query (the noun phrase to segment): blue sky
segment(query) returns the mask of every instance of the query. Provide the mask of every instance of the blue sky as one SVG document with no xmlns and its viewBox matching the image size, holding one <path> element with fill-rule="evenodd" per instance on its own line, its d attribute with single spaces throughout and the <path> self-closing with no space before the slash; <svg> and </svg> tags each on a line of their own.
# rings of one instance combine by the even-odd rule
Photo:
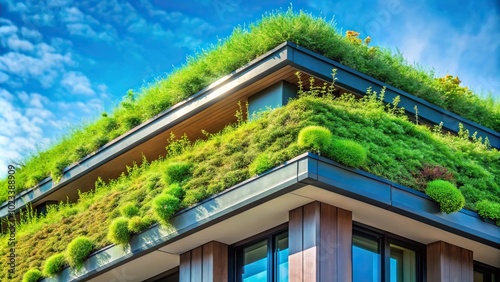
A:
<svg viewBox="0 0 500 282">
<path fill-rule="evenodd" d="M 28 1 L 0 0 L 0 175 L 4 175 L 8 163 L 46 146 L 83 122 L 92 120 L 118 103 L 129 89 L 137 90 L 158 78 L 163 77 L 184 63 L 187 56 L 192 55 L 198 50 L 229 36 L 234 27 L 256 21 L 266 12 L 279 9 L 286 10 L 291 4 L 296 11 L 302 9 L 315 15 L 335 20 L 339 29 L 360 31 L 361 37 L 372 36 L 372 46 L 381 46 L 402 52 L 407 59 L 429 69 L 433 68 L 440 77 L 448 73 L 460 76 L 464 84 L 482 93 L 500 97 L 500 6 L 496 0 L 474 1 L 391 0 L 383 1 L 266 1 L 218 0 L 178 1 L 142 0 L 133 1 L 119 0 L 32 0 Z"/>
</svg>

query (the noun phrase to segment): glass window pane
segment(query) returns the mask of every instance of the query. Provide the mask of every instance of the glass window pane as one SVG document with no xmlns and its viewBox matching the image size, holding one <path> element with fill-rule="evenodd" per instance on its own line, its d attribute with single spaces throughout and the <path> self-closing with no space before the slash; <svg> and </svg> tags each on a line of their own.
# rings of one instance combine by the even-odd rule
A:
<svg viewBox="0 0 500 282">
<path fill-rule="evenodd" d="M 474 280 L 472 281 L 477 282 L 484 282 L 484 274 L 480 272 L 476 271 L 474 271 L 474 278 L 473 278 Z"/>
<path fill-rule="evenodd" d="M 358 282 L 376 282 L 381 281 L 381 258 L 379 244 L 377 240 L 363 237 L 357 235 L 353 235 L 353 246 L 352 250 L 353 260 L 353 281 Z"/>
<path fill-rule="evenodd" d="M 288 280 L 288 232 L 286 232 L 276 236 L 275 240 L 276 252 L 276 281 L 279 282 L 287 282 Z"/>
<path fill-rule="evenodd" d="M 390 282 L 415 282 L 417 274 L 416 271 L 416 254 L 413 250 L 407 249 L 403 247 L 392 244 L 390 244 Z"/>
<path fill-rule="evenodd" d="M 241 281 L 250 282 L 267 281 L 267 270 L 268 266 L 267 249 L 267 240 L 262 241 L 248 247 L 244 248 L 243 253 L 243 270 L 242 277 Z"/>
</svg>

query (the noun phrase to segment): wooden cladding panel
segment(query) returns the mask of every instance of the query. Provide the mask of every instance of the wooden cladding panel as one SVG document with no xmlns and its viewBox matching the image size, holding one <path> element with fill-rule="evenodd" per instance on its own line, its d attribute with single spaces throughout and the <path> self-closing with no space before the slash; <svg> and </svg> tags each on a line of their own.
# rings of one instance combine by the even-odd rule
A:
<svg viewBox="0 0 500 282">
<path fill-rule="evenodd" d="M 450 281 L 464 282 L 473 280 L 473 255 L 472 251 L 460 247 L 441 241 L 427 245 L 427 280 L 439 282 Z"/>
<path fill-rule="evenodd" d="M 213 241 L 194 249 L 181 255 L 180 260 L 180 267 L 179 276 L 181 282 L 227 282 L 228 276 L 228 252 L 227 245 Z"/>
<path fill-rule="evenodd" d="M 340 281 L 352 281 L 352 262 L 351 247 L 352 241 L 352 213 L 327 204 L 318 202 L 314 202 L 290 211 L 289 222 L 289 278 L 291 282 Z"/>
</svg>

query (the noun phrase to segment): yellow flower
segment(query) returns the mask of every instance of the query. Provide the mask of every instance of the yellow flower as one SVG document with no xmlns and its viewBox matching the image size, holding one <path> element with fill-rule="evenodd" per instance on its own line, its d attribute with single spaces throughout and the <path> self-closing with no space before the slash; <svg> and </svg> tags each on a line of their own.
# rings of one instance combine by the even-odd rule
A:
<svg viewBox="0 0 500 282">
<path fill-rule="evenodd" d="M 365 44 L 368 45 L 370 45 L 368 44 L 372 41 L 371 40 L 370 36 L 367 36 L 364 41 Z"/>
</svg>

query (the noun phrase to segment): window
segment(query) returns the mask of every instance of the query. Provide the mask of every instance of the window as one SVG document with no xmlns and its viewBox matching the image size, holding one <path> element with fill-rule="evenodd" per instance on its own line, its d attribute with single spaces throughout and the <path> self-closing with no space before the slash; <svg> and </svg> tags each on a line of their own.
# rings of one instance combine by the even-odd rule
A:
<svg viewBox="0 0 500 282">
<path fill-rule="evenodd" d="M 478 262 L 474 262 L 474 282 L 499 282 L 500 280 L 500 269 L 484 264 Z"/>
<path fill-rule="evenodd" d="M 353 232 L 353 244 L 352 248 L 353 270 L 353 281 L 380 282 L 384 281 L 395 282 L 413 282 L 422 281 L 423 265 L 422 261 L 423 257 L 423 246 L 418 243 L 412 242 L 384 232 L 378 232 L 371 229 L 355 226 Z"/>
<path fill-rule="evenodd" d="M 271 232 L 263 236 L 257 236 L 261 239 L 254 240 L 244 243 L 232 248 L 232 252 L 235 258 L 234 281 L 241 282 L 258 282 L 262 281 L 277 282 L 284 282 L 288 281 L 288 232 L 282 230 L 278 232 Z"/>
</svg>

